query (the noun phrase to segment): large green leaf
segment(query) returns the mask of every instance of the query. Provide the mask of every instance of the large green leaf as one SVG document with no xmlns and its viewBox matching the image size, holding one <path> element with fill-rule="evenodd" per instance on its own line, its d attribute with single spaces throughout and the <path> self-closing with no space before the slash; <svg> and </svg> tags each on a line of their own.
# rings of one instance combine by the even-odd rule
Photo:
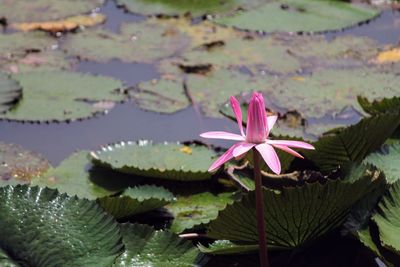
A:
<svg viewBox="0 0 400 267">
<path fill-rule="evenodd" d="M 86 118 L 99 113 L 105 112 L 114 106 L 115 101 L 120 101 L 124 99 L 124 95 L 121 93 L 122 83 L 119 81 L 111 78 L 71 72 L 59 71 L 46 71 L 42 72 L 37 72 L 23 73 L 13 76 L 21 85 L 23 89 L 23 98 L 16 107 L 4 114 L 0 115 L 0 118 L 19 121 L 34 121 L 38 122 L 49 121 L 68 121 Z"/>
<path fill-rule="evenodd" d="M 18 83 L 7 75 L 3 73 L 0 72 L 0 113 L 3 113 L 7 111 L 12 107 L 21 99 L 22 95 L 22 89 Z"/>
<path fill-rule="evenodd" d="M 371 103 L 367 98 L 359 96 L 361 97 L 358 97 L 359 104 L 360 104 L 364 111 L 371 115 L 376 115 L 388 112 L 400 112 L 400 97 L 386 98 L 379 100 L 375 100 Z"/>
<path fill-rule="evenodd" d="M 308 0 L 279 0 L 265 2 L 265 4 L 256 8 L 246 11 L 238 11 L 232 15 L 219 17 L 215 21 L 224 25 L 233 26 L 243 29 L 258 31 L 257 30 L 269 32 L 283 31 L 288 32 L 317 32 L 333 30 L 339 30 L 368 20 L 378 15 L 379 11 L 375 9 L 363 6 L 332 0 L 328 1 Z"/>
<path fill-rule="evenodd" d="M 216 155 L 213 151 L 202 145 L 187 145 L 176 143 L 166 143 L 154 144 L 150 141 L 144 141 L 122 143 L 113 145 L 106 146 L 101 150 L 91 153 L 93 163 L 98 165 L 107 167 L 121 172 L 157 178 L 188 181 L 193 180 L 203 180 L 211 178 L 211 174 L 207 172 L 208 169 Z"/>
<path fill-rule="evenodd" d="M 387 249 L 390 250 L 400 256 L 400 241 L 398 237 L 400 236 L 400 181 L 394 183 L 390 190 L 388 195 L 383 198 L 379 205 L 379 212 L 372 216 L 372 220 L 377 224 L 379 232 L 379 236 L 382 246 Z"/>
<path fill-rule="evenodd" d="M 198 266 L 196 264 L 199 253 L 198 249 L 192 245 L 191 241 L 186 241 L 180 238 L 175 234 L 168 231 L 155 231 L 151 226 L 136 224 L 121 224 L 121 230 L 125 247 L 125 251 L 122 255 L 118 257 L 115 263 L 114 267 L 125 266 L 140 266 L 163 267 L 183 267 Z"/>
<path fill-rule="evenodd" d="M 120 194 L 113 196 L 104 197 L 99 199 L 98 200 L 100 204 L 107 212 L 111 214 L 117 218 L 123 218 L 163 207 L 164 206 L 174 200 L 174 197 L 172 193 L 162 187 L 158 187 L 153 185 L 144 185 L 126 189 Z"/>
<path fill-rule="evenodd" d="M 125 62 L 153 62 L 174 55 L 179 52 L 190 44 L 190 39 L 184 34 L 177 31 L 170 31 L 168 25 L 163 25 L 159 23 L 153 23 L 145 21 L 140 23 L 124 23 L 121 27 L 120 34 L 116 34 L 102 29 L 98 29 L 86 30 L 78 34 L 69 37 L 63 45 L 69 54 L 81 58 L 97 61 L 105 62 L 114 59 L 118 59 Z"/>
<path fill-rule="evenodd" d="M 14 260 L 20 262 L 25 266 L 110 266 L 122 249 L 121 238 L 118 226 L 111 216 L 106 215 L 103 210 L 94 202 L 86 200 L 80 200 L 75 197 L 69 197 L 65 194 L 61 195 L 55 190 L 47 189 L 42 189 L 38 187 L 29 187 L 25 185 L 13 187 L 9 186 L 0 188 L 0 233 L 1 237 L 0 248 L 4 251 Z"/>
<path fill-rule="evenodd" d="M 365 166 L 359 166 L 351 171 L 349 175 L 343 179 L 328 180 L 323 184 L 316 182 L 299 187 L 283 188 L 278 192 L 263 188 L 266 231 L 268 241 L 271 246 L 279 248 L 293 248 L 314 240 L 338 226 L 343 222 L 351 207 L 363 196 L 382 182 L 382 178 L 376 179 L 378 172 Z M 236 242 L 244 242 L 248 244 L 256 244 L 258 240 L 255 205 L 255 194 L 253 190 L 240 201 L 236 202 L 220 212 L 218 218 L 210 223 L 207 236 L 218 239 L 224 239 Z"/>
<path fill-rule="evenodd" d="M 367 156 L 364 160 L 364 162 L 369 163 L 377 167 L 383 171 L 388 183 L 392 184 L 400 180 L 400 168 L 399 164 L 400 156 L 400 143 L 396 143 L 391 145 L 385 145 L 378 151 Z"/>
<path fill-rule="evenodd" d="M 40 176 L 47 171 L 50 167 L 50 163 L 44 158 L 40 155 L 31 151 L 25 149 L 18 145 L 0 142 L 0 187 L 7 185 L 12 185 L 28 183 L 33 179 L 38 176 Z"/>
<path fill-rule="evenodd" d="M 0 0 L 0 17 L 6 18 L 8 23 L 13 22 L 23 22 L 42 21 L 58 19 L 77 14 L 90 12 L 104 3 L 104 0 L 59 0 L 55 1 L 47 0 L 37 0 L 33 1 L 27 0 Z"/>
<path fill-rule="evenodd" d="M 223 193 L 216 195 L 208 192 L 187 196 L 181 196 L 177 198 L 177 201 L 166 206 L 167 209 L 174 217 L 170 230 L 176 233 L 180 233 L 184 231 L 203 224 L 206 224 L 217 217 L 219 211 L 224 209 L 227 204 L 231 204 L 234 200 L 233 193 Z"/>
<path fill-rule="evenodd" d="M 219 12 L 226 12 L 232 10 L 249 6 L 253 6 L 262 1 L 258 0 L 249 0 L 245 1 L 241 0 L 203 0 L 199 1 L 171 0 L 117 0 L 118 5 L 122 5 L 130 11 L 135 13 L 139 13 L 147 15 L 182 15 L 190 12 L 191 14 L 196 16 Z"/>
<path fill-rule="evenodd" d="M 242 254 L 250 253 L 253 252 L 253 253 L 258 251 L 258 246 L 257 244 L 253 245 L 239 245 L 232 242 L 228 240 L 218 240 L 208 245 L 210 246 L 206 247 L 200 244 L 198 246 L 201 252 L 206 253 L 204 254 L 221 255 Z"/>
<path fill-rule="evenodd" d="M 352 162 L 361 162 L 367 155 L 380 147 L 385 141 L 396 129 L 400 124 L 400 114 L 385 114 L 381 115 L 363 119 L 357 124 L 349 127 L 332 136 L 323 137 L 314 144 L 315 150 L 313 151 L 304 151 L 305 155 L 315 163 L 320 170 L 327 171 L 332 170 L 340 166 L 346 165 Z"/>
</svg>

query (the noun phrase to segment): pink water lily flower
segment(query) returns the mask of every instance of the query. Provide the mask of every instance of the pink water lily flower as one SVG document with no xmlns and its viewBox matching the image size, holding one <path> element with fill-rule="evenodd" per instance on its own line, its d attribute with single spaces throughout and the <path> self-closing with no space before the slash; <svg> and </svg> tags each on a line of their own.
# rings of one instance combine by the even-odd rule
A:
<svg viewBox="0 0 400 267">
<path fill-rule="evenodd" d="M 240 105 L 236 98 L 232 96 L 230 102 L 240 130 L 241 135 L 232 133 L 220 131 L 215 131 L 203 133 L 200 136 L 204 138 L 221 139 L 239 141 L 231 147 L 217 160 L 212 164 L 208 171 L 213 172 L 226 162 L 233 158 L 240 157 L 254 147 L 259 152 L 266 163 L 275 174 L 280 174 L 281 170 L 281 164 L 274 148 L 280 149 L 297 157 L 303 158 L 300 154 L 292 149 L 290 148 L 314 149 L 314 147 L 307 143 L 299 141 L 285 140 L 272 140 L 268 138 L 269 134 L 277 119 L 277 116 L 267 116 L 265 108 L 264 99 L 261 93 L 254 92 L 249 105 L 246 135 L 242 123 L 242 114 Z"/>
</svg>

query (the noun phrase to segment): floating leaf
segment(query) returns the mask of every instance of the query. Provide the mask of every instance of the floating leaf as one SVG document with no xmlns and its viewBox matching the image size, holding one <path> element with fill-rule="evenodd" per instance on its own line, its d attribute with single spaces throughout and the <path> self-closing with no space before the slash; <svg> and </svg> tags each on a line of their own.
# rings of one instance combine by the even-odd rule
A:
<svg viewBox="0 0 400 267">
<path fill-rule="evenodd" d="M 379 204 L 379 210 L 381 211 L 373 215 L 372 220 L 377 224 L 379 232 L 379 236 L 382 246 L 387 249 L 390 250 L 400 256 L 400 242 L 398 238 L 400 234 L 400 182 L 395 182 L 389 191 L 389 195 L 385 196 Z"/>
<path fill-rule="evenodd" d="M 160 208 L 164 206 L 174 200 L 173 194 L 164 188 L 151 185 L 144 185 L 126 189 L 123 193 L 113 196 L 104 197 L 99 199 L 98 200 L 100 204 L 107 212 L 111 214 L 117 218 L 122 218 L 127 217 L 152 210 Z"/>
<path fill-rule="evenodd" d="M 202 47 L 183 54 L 184 63 L 190 65 L 198 65 L 211 64 L 218 67 L 241 66 L 245 66 L 251 68 L 257 68 L 261 70 L 269 72 L 284 73 L 294 72 L 300 69 L 301 67 L 299 60 L 295 57 L 288 53 L 287 48 L 281 45 L 276 43 L 272 37 L 268 38 L 233 38 L 219 44 L 215 47 L 210 48 L 206 47 Z"/>
<path fill-rule="evenodd" d="M 122 249 L 121 237 L 118 226 L 111 216 L 105 214 L 103 210 L 94 202 L 69 197 L 65 194 L 61 195 L 55 190 L 24 186 L 8 187 L 0 188 L 0 220 L 1 224 L 0 231 L 1 238 L 0 243 L 0 248 L 7 252 L 10 257 L 23 265 L 38 266 L 110 266 Z"/>
<path fill-rule="evenodd" d="M 187 196 L 182 196 L 177 198 L 177 201 L 170 204 L 165 208 L 175 217 L 171 226 L 171 232 L 180 233 L 184 231 L 203 224 L 206 224 L 217 217 L 219 211 L 224 209 L 227 204 L 231 204 L 234 199 L 232 193 L 222 193 L 217 195 L 208 192 Z"/>
<path fill-rule="evenodd" d="M 353 205 L 367 193 L 380 184 L 382 179 L 376 179 L 379 173 L 364 166 L 360 166 L 352 171 L 345 179 L 329 180 L 322 184 L 318 182 L 304 185 L 300 187 L 283 188 L 278 192 L 263 188 L 266 231 L 266 235 L 271 246 L 278 248 L 293 248 L 314 240 L 341 224 Z M 245 242 L 245 244 L 257 244 L 258 240 L 255 204 L 255 194 L 253 190 L 240 201 L 234 203 L 219 213 L 218 218 L 210 223 L 208 230 L 208 236 L 218 239 L 224 239 L 236 242 Z"/>
<path fill-rule="evenodd" d="M 59 1 L 39 0 L 34 1 L 26 0 L 0 0 L 0 4 L 1 8 L 0 13 L 0 17 L 6 18 L 8 23 L 13 22 L 30 22 L 54 20 L 58 20 L 70 16 L 89 12 L 102 5 L 105 1 L 101 0 L 57 0 Z"/>
<path fill-rule="evenodd" d="M 105 147 L 101 150 L 91 153 L 93 163 L 97 165 L 104 166 L 121 172 L 150 177 L 185 181 L 210 179 L 212 175 L 207 172 L 209 167 L 212 163 L 216 155 L 213 151 L 202 145 L 188 145 L 194 151 L 189 155 L 180 150 L 187 145 L 175 143 L 166 143 L 154 144 L 150 141 L 140 141 L 138 142 L 129 142 L 112 145 Z"/>
<path fill-rule="evenodd" d="M 77 56 L 81 58 L 96 61 L 106 62 L 113 59 L 117 59 L 126 62 L 153 62 L 176 54 L 189 45 L 190 39 L 184 34 L 165 25 L 145 22 L 139 23 L 125 23 L 121 25 L 121 34 L 116 34 L 105 30 L 99 29 L 86 30 L 78 34 L 72 35 L 64 42 L 64 47 L 70 55 Z"/>
<path fill-rule="evenodd" d="M 367 155 L 380 147 L 384 143 L 387 138 L 391 136 L 396 129 L 400 124 L 400 114 L 385 114 L 363 119 L 362 121 L 341 131 L 337 135 L 323 137 L 314 144 L 315 150 L 313 151 L 304 151 L 305 155 L 315 163 L 320 169 L 320 170 L 327 171 L 335 169 L 339 166 L 347 165 L 352 162 L 361 162 Z"/>
<path fill-rule="evenodd" d="M 35 121 L 39 122 L 48 121 L 68 121 L 90 117 L 98 113 L 104 112 L 108 109 L 97 105 L 104 101 L 120 101 L 124 99 L 124 95 L 119 92 L 122 87 L 121 82 L 111 78 L 63 71 L 45 71 L 43 72 L 32 72 L 15 75 L 14 78 L 20 83 L 23 88 L 24 99 L 20 101 L 18 106 L 14 108 L 10 111 L 0 116 L 0 118 L 21 121 Z"/>
<path fill-rule="evenodd" d="M 56 32 L 69 31 L 74 30 L 81 26 L 88 27 L 103 23 L 106 19 L 105 15 L 96 13 L 89 15 L 82 15 L 70 17 L 62 20 L 37 22 L 19 23 L 11 24 L 11 28 L 23 31 L 28 31 L 41 30 L 55 33 Z"/>
<path fill-rule="evenodd" d="M 179 15 L 187 13 L 190 13 L 195 16 L 206 15 L 204 14 L 219 12 L 225 12 L 236 9 L 248 6 L 255 6 L 262 1 L 256 0 L 251 0 L 247 1 L 239 0 L 213 0 L 191 1 L 190 2 L 183 0 L 174 1 L 168 0 L 159 0 L 155 1 L 149 0 L 117 0 L 118 4 L 123 6 L 131 12 L 135 13 L 139 13 L 147 15 Z"/>
<path fill-rule="evenodd" d="M 41 175 L 46 172 L 49 167 L 50 169 L 50 163 L 40 155 L 33 152 L 27 150 L 17 145 L 0 142 L 0 187 L 7 185 L 12 185 L 28 183 L 34 178 Z"/>
<path fill-rule="evenodd" d="M 239 245 L 232 242 L 228 240 L 218 240 L 206 247 L 200 244 L 198 246 L 199 249 L 202 253 L 216 255 L 226 255 L 239 254 L 254 253 L 258 251 L 258 245 Z"/>
<path fill-rule="evenodd" d="M 95 181 L 88 170 L 91 168 L 91 163 L 89 159 L 89 151 L 81 151 L 73 154 L 63 161 L 55 168 L 51 168 L 45 173 L 32 181 L 32 185 L 37 185 L 41 187 L 47 187 L 57 189 L 59 192 L 68 194 L 70 196 L 75 196 L 92 200 L 114 194 L 124 189 L 124 187 L 119 187 L 114 180 L 115 187 L 111 188 L 105 186 L 101 186 L 95 183 Z M 109 179 L 110 179 L 110 174 L 103 174 Z"/>
<path fill-rule="evenodd" d="M 247 30 L 273 32 L 279 31 L 292 32 L 318 32 L 334 30 L 338 30 L 364 22 L 378 15 L 379 11 L 370 7 L 347 3 L 333 0 L 329 1 L 307 0 L 278 0 L 280 1 L 265 2 L 263 5 L 253 9 L 243 11 L 239 10 L 231 15 L 218 17 L 215 22 L 228 26 L 232 26 Z"/>
<path fill-rule="evenodd" d="M 369 155 L 365 158 L 364 162 L 369 163 L 381 169 L 384 173 L 388 183 L 392 184 L 400 180 L 400 168 L 399 164 L 400 154 L 400 143 L 398 143 L 388 146 L 384 145 L 378 152 L 373 153 Z"/>
<path fill-rule="evenodd" d="M 0 72 L 0 113 L 3 113 L 7 111 L 12 107 L 21 99 L 22 95 L 22 89 L 18 82 L 17 82 L 7 75 L 3 73 Z"/>
<path fill-rule="evenodd" d="M 191 242 L 181 239 L 177 235 L 167 231 L 155 231 L 151 226 L 136 224 L 121 224 L 121 230 L 125 247 L 125 252 L 117 258 L 114 267 L 125 266 L 145 266 L 182 267 L 197 266 L 197 262 L 199 258 L 199 252 L 197 248 L 193 246 Z"/>
<path fill-rule="evenodd" d="M 141 108 L 157 112 L 164 113 L 173 113 L 186 108 L 190 105 L 190 103 L 184 91 L 183 85 L 183 81 L 178 81 L 161 79 L 147 82 L 142 82 L 137 85 L 137 89 L 131 92 L 131 96 L 135 99 L 136 104 Z"/>
<path fill-rule="evenodd" d="M 367 98 L 359 96 L 358 99 L 360 105 L 366 113 L 370 114 L 371 115 L 377 115 L 388 112 L 400 112 L 400 97 L 386 98 L 379 100 L 375 100 L 371 103 Z"/>
</svg>

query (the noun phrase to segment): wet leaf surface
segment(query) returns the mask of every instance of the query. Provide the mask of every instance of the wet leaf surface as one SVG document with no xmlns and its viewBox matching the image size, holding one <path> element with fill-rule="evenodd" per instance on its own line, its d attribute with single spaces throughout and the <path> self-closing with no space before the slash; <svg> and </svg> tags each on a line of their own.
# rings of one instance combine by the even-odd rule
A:
<svg viewBox="0 0 400 267">
<path fill-rule="evenodd" d="M 99 106 L 98 104 L 104 101 L 110 101 L 112 102 L 121 101 L 126 97 L 121 92 L 122 86 L 121 82 L 112 78 L 62 71 L 43 71 L 18 74 L 13 76 L 22 86 L 24 97 L 16 107 L 4 114 L 0 115 L 0 118 L 19 121 L 34 121 L 38 122 L 55 121 L 68 121 L 87 118 L 99 113 L 107 111 L 110 107 Z"/>
<path fill-rule="evenodd" d="M 1 0 L 0 3 L 1 8 L 0 13 L 0 17 L 6 18 L 8 23 L 13 22 L 30 22 L 54 20 L 58 20 L 66 17 L 83 13 L 87 13 L 102 5 L 105 1 L 101 0 L 60 0 L 56 1 L 46 0 L 38 0 L 34 1 L 26 0 Z"/>
<path fill-rule="evenodd" d="M 365 6 L 361 6 L 340 1 L 293 0 L 276 1 L 266 2 L 262 5 L 247 11 L 239 11 L 230 16 L 222 16 L 214 21 L 225 25 L 232 26 L 247 30 L 273 32 L 277 31 L 298 32 L 322 32 L 332 30 L 339 30 L 371 19 L 379 14 L 378 10 Z"/>
<path fill-rule="evenodd" d="M 0 142 L 0 186 L 21 184 L 30 183 L 32 179 L 42 175 L 51 167 L 50 163 L 44 158 L 40 155 L 34 152 L 25 149 L 18 145 Z"/>
<path fill-rule="evenodd" d="M 8 75 L 0 72 L 0 114 L 5 112 L 11 109 L 22 97 L 22 89 L 18 82 L 14 80 Z"/>
</svg>

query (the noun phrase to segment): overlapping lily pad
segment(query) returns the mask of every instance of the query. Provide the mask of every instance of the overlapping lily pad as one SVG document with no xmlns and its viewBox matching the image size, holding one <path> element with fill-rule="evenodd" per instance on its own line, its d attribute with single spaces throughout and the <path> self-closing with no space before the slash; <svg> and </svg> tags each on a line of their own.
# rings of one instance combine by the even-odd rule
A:
<svg viewBox="0 0 400 267">
<path fill-rule="evenodd" d="M 187 108 L 190 104 L 189 100 L 185 94 L 183 87 L 183 81 L 168 80 L 164 79 L 160 79 L 158 80 L 154 80 L 147 82 L 143 82 L 138 84 L 136 90 L 132 91 L 131 95 L 134 99 L 137 105 L 141 108 L 145 109 L 149 109 L 156 112 L 163 113 L 173 113 L 181 110 Z"/>
<path fill-rule="evenodd" d="M 328 180 L 323 184 L 317 182 L 294 188 L 283 188 L 278 192 L 264 188 L 266 235 L 269 243 L 272 247 L 289 248 L 297 247 L 314 240 L 341 224 L 353 205 L 362 197 L 383 182 L 377 171 L 364 166 L 360 166 L 354 169 L 345 179 Z M 255 194 L 253 190 L 240 201 L 228 206 L 225 210 L 220 212 L 218 218 L 209 224 L 208 235 L 213 238 L 229 240 L 235 242 L 243 242 L 247 244 L 257 244 L 258 239 L 255 206 Z"/>
<path fill-rule="evenodd" d="M 124 62 L 153 62 L 166 57 L 172 56 L 179 52 L 190 44 L 190 39 L 184 34 L 171 28 L 167 25 L 149 23 L 145 21 L 140 23 L 125 23 L 121 25 L 120 34 L 116 34 L 102 29 L 87 30 L 69 37 L 64 44 L 64 47 L 70 55 L 77 56 L 82 59 L 85 59 L 104 62 L 114 59 L 118 59 Z"/>
<path fill-rule="evenodd" d="M 197 266 L 200 259 L 199 252 L 197 248 L 193 246 L 191 242 L 180 238 L 174 233 L 167 231 L 156 231 L 151 227 L 146 225 L 132 224 L 121 224 L 121 231 L 123 238 L 123 242 L 125 246 L 125 251 L 117 259 L 114 266 L 118 267 L 129 266 L 152 266 L 175 267 L 182 267 Z"/>
<path fill-rule="evenodd" d="M 13 22 L 34 22 L 39 21 L 54 20 L 89 12 L 100 6 L 104 3 L 104 0 L 59 0 L 55 1 L 47 0 L 38 0 L 34 1 L 26 0 L 1 0 L 0 3 L 1 8 L 0 11 L 0 17 L 6 18 L 8 23 Z"/>
<path fill-rule="evenodd" d="M 164 188 L 151 185 L 143 185 L 124 190 L 122 193 L 115 196 L 104 197 L 99 199 L 98 200 L 100 204 L 107 212 L 111 214 L 117 218 L 122 218 L 127 217 L 152 210 L 160 208 L 164 206 L 174 200 L 173 194 Z"/>
<path fill-rule="evenodd" d="M 99 113 L 102 113 L 112 108 L 116 101 L 122 101 L 125 96 L 121 91 L 122 85 L 120 81 L 107 77 L 95 76 L 71 72 L 59 71 L 45 71 L 41 72 L 36 72 L 24 73 L 13 76 L 20 84 L 23 88 L 24 97 L 16 107 L 4 114 L 0 115 L 0 118 L 19 121 L 35 121 L 39 122 L 48 121 L 68 121 L 87 118 Z"/>
<path fill-rule="evenodd" d="M 22 89 L 18 82 L 12 79 L 6 74 L 0 72 L 0 113 L 3 113 L 7 111 L 11 108 L 21 99 L 22 95 Z"/>
<path fill-rule="evenodd" d="M 219 211 L 224 209 L 226 205 L 230 204 L 234 201 L 234 197 L 232 193 L 223 193 L 216 195 L 208 192 L 187 196 L 182 196 L 178 197 L 177 201 L 168 205 L 166 208 L 174 217 L 170 230 L 176 233 L 178 233 L 194 228 L 194 227 L 206 224 L 217 217 Z"/>
<path fill-rule="evenodd" d="M 50 163 L 40 155 L 36 153 L 27 150 L 17 145 L 0 142 L 0 187 L 7 185 L 12 185 L 19 184 L 30 183 L 33 178 L 40 176 L 47 171 L 50 167 Z"/>
<path fill-rule="evenodd" d="M 256 8 L 244 11 L 240 10 L 231 15 L 218 17 L 215 22 L 225 25 L 234 26 L 243 29 L 256 31 L 277 32 L 275 31 L 296 32 L 320 32 L 334 30 L 338 30 L 364 22 L 378 15 L 379 11 L 371 7 L 352 4 L 334 0 L 327 1 L 309 0 L 280 0 L 276 1 L 269 1 Z"/>
<path fill-rule="evenodd" d="M 184 0 L 173 1 L 169 0 L 159 0 L 155 1 L 147 0 L 117 0 L 118 4 L 123 6 L 130 11 L 135 13 L 139 13 L 147 15 L 181 15 L 186 13 L 190 13 L 195 16 L 198 16 L 218 12 L 224 12 L 250 6 L 258 6 L 256 5 L 262 1 L 259 0 L 250 0 L 246 1 L 240 0 L 214 0 L 192 1 L 189 2 Z"/>
<path fill-rule="evenodd" d="M 92 160 L 94 164 L 107 167 L 117 171 L 149 177 L 165 179 L 180 180 L 185 181 L 210 179 L 211 175 L 206 171 L 216 156 L 215 152 L 202 145 L 190 144 L 188 145 L 176 143 L 164 143 L 154 144 L 150 141 L 143 141 L 134 142 L 124 142 L 117 144 L 106 146 L 101 150 L 91 153 Z"/>
<path fill-rule="evenodd" d="M 75 197 L 69 197 L 64 194 L 60 195 L 56 190 L 25 186 L 9 186 L 0 188 L 0 236 L 1 234 L 0 246 L 2 250 L 7 252 L 8 256 L 23 265 L 44 266 L 111 266 L 122 249 L 121 237 L 118 226 L 111 216 L 107 215 L 97 203 L 86 200 L 80 200 Z"/>
<path fill-rule="evenodd" d="M 253 245 L 242 245 L 236 244 L 228 240 L 218 240 L 208 245 L 210 246 L 206 247 L 200 244 L 198 246 L 201 252 L 206 253 L 204 254 L 221 255 L 243 254 L 249 253 L 253 253 L 258 251 L 258 246 L 257 244 Z"/>
</svg>

